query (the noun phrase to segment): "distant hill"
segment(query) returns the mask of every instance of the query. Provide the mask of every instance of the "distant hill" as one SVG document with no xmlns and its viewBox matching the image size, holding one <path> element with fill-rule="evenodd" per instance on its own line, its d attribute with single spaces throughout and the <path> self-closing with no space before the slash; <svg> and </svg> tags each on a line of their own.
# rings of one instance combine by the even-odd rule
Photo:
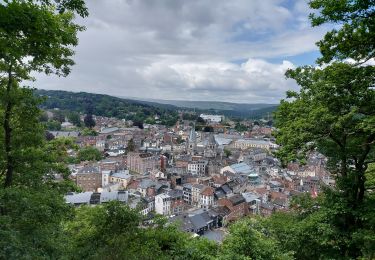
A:
<svg viewBox="0 0 375 260">
<path fill-rule="evenodd" d="M 269 116 L 274 112 L 278 105 L 274 104 L 267 104 L 263 103 L 255 104 L 233 103 L 229 102 L 203 101 L 191 101 L 169 100 L 165 100 L 151 99 L 150 102 L 156 103 L 160 103 L 174 106 L 187 109 L 193 109 L 201 113 L 207 113 L 222 114 L 229 117 L 235 117 L 244 118 L 257 119 Z"/>
<path fill-rule="evenodd" d="M 89 109 L 95 115 L 137 121 L 149 123 L 156 123 L 155 116 L 159 117 L 158 121 L 163 124 L 168 125 L 174 125 L 178 119 L 177 107 L 166 104 L 161 104 L 150 102 L 146 102 L 120 98 L 107 95 L 78 92 L 79 93 L 65 91 L 47 90 L 36 90 L 35 95 L 47 97 L 45 101 L 42 103 L 41 107 L 45 109 L 51 109 L 58 108 L 61 110 L 77 111 L 75 112 L 86 113 Z"/>
<path fill-rule="evenodd" d="M 161 124 L 172 125 L 178 120 L 178 110 L 186 110 L 190 111 L 194 110 L 198 113 L 203 113 L 222 114 L 229 117 L 257 119 L 271 115 L 273 111 L 277 108 L 277 105 L 269 104 L 245 104 L 225 102 L 203 101 L 188 101 L 166 100 L 137 100 L 133 99 L 116 97 L 107 95 L 97 94 L 82 92 L 72 92 L 56 90 L 36 90 L 36 94 L 40 96 L 44 96 L 48 97 L 42 105 L 42 108 L 49 109 L 58 108 L 62 110 L 67 110 L 85 113 L 90 105 L 92 109 L 92 113 L 96 115 L 151 123 L 155 123 L 155 116 L 159 115 Z"/>
<path fill-rule="evenodd" d="M 278 106 L 275 104 L 268 104 L 262 103 L 256 104 L 234 103 L 228 102 L 206 101 L 190 101 L 172 100 L 168 100 L 150 99 L 149 101 L 155 102 L 157 103 L 173 105 L 178 107 L 193 108 L 204 110 L 211 110 L 209 109 L 218 110 L 225 110 L 246 111 L 250 111 Z"/>
</svg>

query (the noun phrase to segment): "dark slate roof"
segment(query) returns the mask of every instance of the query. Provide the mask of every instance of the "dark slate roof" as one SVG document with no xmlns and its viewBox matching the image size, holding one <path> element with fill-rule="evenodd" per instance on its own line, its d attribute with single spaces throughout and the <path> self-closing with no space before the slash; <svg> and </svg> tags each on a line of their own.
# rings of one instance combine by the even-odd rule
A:
<svg viewBox="0 0 375 260">
<path fill-rule="evenodd" d="M 191 221 L 196 229 L 199 229 L 205 227 L 207 223 L 206 222 L 202 215 L 200 214 L 196 214 L 198 215 L 195 215 L 191 217 L 190 218 Z"/>
<path fill-rule="evenodd" d="M 233 196 L 228 199 L 232 202 L 232 204 L 235 206 L 241 203 L 245 202 L 245 200 L 243 196 L 238 194 L 237 194 Z"/>
<path fill-rule="evenodd" d="M 232 193 L 232 191 L 228 185 L 226 184 L 225 184 L 221 186 L 221 188 L 224 192 L 225 194 Z"/>
</svg>

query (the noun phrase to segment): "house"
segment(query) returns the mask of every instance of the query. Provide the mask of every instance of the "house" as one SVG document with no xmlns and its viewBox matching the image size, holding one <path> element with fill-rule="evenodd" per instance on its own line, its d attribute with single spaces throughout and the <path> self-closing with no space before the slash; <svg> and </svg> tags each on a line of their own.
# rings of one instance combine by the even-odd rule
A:
<svg viewBox="0 0 375 260">
<path fill-rule="evenodd" d="M 111 174 L 109 178 L 109 181 L 112 183 L 120 183 L 123 188 L 126 188 L 131 181 L 133 177 L 129 172 L 128 170 L 123 170 L 125 171 L 116 172 Z"/>
<path fill-rule="evenodd" d="M 172 189 L 173 190 L 169 190 L 167 193 L 170 197 L 170 214 L 174 214 L 173 215 L 181 213 L 184 210 L 185 206 L 184 202 L 183 191 L 182 190 Z"/>
<path fill-rule="evenodd" d="M 207 209 L 213 206 L 214 204 L 214 194 L 215 190 L 211 187 L 206 187 L 201 191 L 199 200 L 198 204 L 198 208 L 199 207 Z"/>
<path fill-rule="evenodd" d="M 278 148 L 278 145 L 273 143 L 269 141 L 258 139 L 238 139 L 233 142 L 233 147 L 239 149 L 243 149 L 241 150 L 252 148 L 259 148 L 268 150 Z"/>
<path fill-rule="evenodd" d="M 184 184 L 183 185 L 183 198 L 185 203 L 189 205 L 192 205 L 192 184 L 188 183 Z"/>
<path fill-rule="evenodd" d="M 125 154 L 125 148 L 119 148 L 117 149 L 113 149 L 109 150 L 106 152 L 109 156 L 114 157 Z"/>
<path fill-rule="evenodd" d="M 164 194 L 155 195 L 155 212 L 162 215 L 166 216 L 170 215 L 171 211 L 171 197 L 167 194 L 162 193 Z"/>
<path fill-rule="evenodd" d="M 102 186 L 102 175 L 98 167 L 92 166 L 86 166 L 81 169 L 80 169 L 76 175 L 76 184 L 84 191 L 97 191 L 99 187 L 100 189 Z"/>
<path fill-rule="evenodd" d="M 207 166 L 208 162 L 204 160 L 198 160 L 196 161 L 192 161 L 188 162 L 187 169 L 189 174 L 190 173 L 194 175 L 203 176 L 207 175 L 206 174 Z"/>
<path fill-rule="evenodd" d="M 255 168 L 243 162 L 241 163 L 239 163 L 233 164 L 229 166 L 223 167 L 220 171 L 221 175 L 222 174 L 225 172 L 230 172 L 236 174 L 236 175 L 251 176 L 255 175 L 257 177 L 258 175 L 255 170 Z"/>
<path fill-rule="evenodd" d="M 249 207 L 249 213 L 252 214 L 260 214 L 260 207 L 261 201 L 260 196 L 259 196 L 256 194 L 250 192 L 246 192 L 241 194 L 244 198 Z"/>
<path fill-rule="evenodd" d="M 223 198 L 218 201 L 218 205 L 222 206 L 226 206 L 230 211 L 230 212 L 226 219 L 230 222 L 233 221 L 237 220 L 242 217 L 248 215 L 249 210 L 248 205 L 246 201 L 242 195 L 238 194 L 237 194 L 227 198 Z"/>
<path fill-rule="evenodd" d="M 219 214 L 215 211 L 211 210 L 207 211 L 198 210 L 190 213 L 185 213 L 178 215 L 174 216 L 168 220 L 172 223 L 176 222 L 179 223 L 179 226 L 182 231 L 193 233 L 200 235 L 203 235 L 207 231 L 211 229 L 219 227 Z"/>
<path fill-rule="evenodd" d="M 160 162 L 159 157 L 154 155 L 151 153 L 139 153 L 129 152 L 127 156 L 127 163 L 128 169 L 137 173 L 143 174 L 149 171 L 156 169 L 160 166 Z"/>
<path fill-rule="evenodd" d="M 200 196 L 201 193 L 206 186 L 201 184 L 193 184 L 192 187 L 192 203 L 193 205 L 197 205 L 199 204 Z"/>
<path fill-rule="evenodd" d="M 141 198 L 140 204 L 139 206 L 141 207 L 140 214 L 145 216 L 149 214 L 150 213 L 155 210 L 155 198 L 153 197 L 143 197 L 145 198 Z"/>
</svg>

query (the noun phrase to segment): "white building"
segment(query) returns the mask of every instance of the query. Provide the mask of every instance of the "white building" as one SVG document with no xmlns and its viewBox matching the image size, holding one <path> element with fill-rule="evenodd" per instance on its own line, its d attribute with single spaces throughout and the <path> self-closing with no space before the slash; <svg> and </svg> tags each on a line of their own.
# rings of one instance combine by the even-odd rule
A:
<svg viewBox="0 0 375 260">
<path fill-rule="evenodd" d="M 200 117 L 205 120 L 208 121 L 216 123 L 218 123 L 222 121 L 223 117 L 222 115 L 213 115 L 205 114 L 201 114 Z"/>
<path fill-rule="evenodd" d="M 171 211 L 171 198 L 169 195 L 165 194 L 160 194 L 156 196 L 155 197 L 155 212 L 162 215 L 166 216 L 170 215 Z"/>
<path fill-rule="evenodd" d="M 108 185 L 109 183 L 109 179 L 111 172 L 110 170 L 103 170 L 102 173 L 102 187 L 104 187 Z"/>
<path fill-rule="evenodd" d="M 200 160 L 198 161 L 190 161 L 187 168 L 189 173 L 193 174 L 194 175 L 204 176 L 206 172 L 207 162 L 208 161 Z"/>
<path fill-rule="evenodd" d="M 278 148 L 278 145 L 273 143 L 269 141 L 254 139 L 238 139 L 240 140 L 235 140 L 233 143 L 233 147 L 236 148 L 241 149 L 258 148 L 270 150 L 268 149 L 274 149 Z"/>
</svg>

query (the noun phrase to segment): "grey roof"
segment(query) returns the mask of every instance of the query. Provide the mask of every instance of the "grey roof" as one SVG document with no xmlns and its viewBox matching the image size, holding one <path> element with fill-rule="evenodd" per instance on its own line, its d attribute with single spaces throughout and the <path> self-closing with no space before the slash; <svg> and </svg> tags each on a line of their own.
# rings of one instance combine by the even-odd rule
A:
<svg viewBox="0 0 375 260">
<path fill-rule="evenodd" d="M 94 193 L 92 192 L 85 192 L 81 193 L 77 193 L 69 194 L 65 196 L 64 197 L 66 201 L 66 203 L 73 204 L 89 204 L 91 196 Z"/>
<path fill-rule="evenodd" d="M 221 187 L 225 194 L 232 193 L 232 191 L 228 185 L 226 184 L 225 184 L 222 186 Z"/>
<path fill-rule="evenodd" d="M 185 230 L 190 232 L 193 228 L 194 230 L 194 226 L 190 218 L 187 214 L 182 214 L 184 215 L 178 215 L 173 217 L 169 219 L 169 222 L 180 222 L 181 224 L 181 229 Z"/>
<path fill-rule="evenodd" d="M 261 207 L 269 210 L 273 210 L 274 209 L 274 205 L 273 204 L 265 203 L 261 203 Z"/>
<path fill-rule="evenodd" d="M 58 137 L 78 137 L 80 133 L 77 131 L 49 131 L 53 136 L 57 138 Z"/>
<path fill-rule="evenodd" d="M 119 172 L 117 172 L 112 174 L 111 176 L 117 178 L 126 179 L 130 179 L 132 177 L 131 173 L 130 175 L 128 170 L 125 171 Z"/>
<path fill-rule="evenodd" d="M 182 190 L 172 189 L 174 190 L 169 190 L 168 193 L 169 196 L 173 198 L 181 197 L 183 196 L 183 192 Z"/>
<path fill-rule="evenodd" d="M 195 228 L 198 229 L 205 227 L 207 224 L 205 220 L 201 214 L 196 214 L 198 215 L 191 216 L 190 219 Z"/>
<path fill-rule="evenodd" d="M 196 140 L 196 133 L 194 128 L 192 128 L 189 135 L 189 142 L 192 142 Z"/>
<path fill-rule="evenodd" d="M 126 202 L 128 197 L 127 194 L 127 192 L 117 191 L 103 191 L 102 193 L 101 191 L 100 202 L 100 203 L 104 203 L 110 201 L 116 200 L 124 202 Z"/>
<path fill-rule="evenodd" d="M 111 128 L 106 128 L 102 129 L 100 133 L 102 134 L 106 134 L 114 132 L 119 130 L 119 128 L 117 127 L 109 127 Z"/>
<path fill-rule="evenodd" d="M 249 192 L 245 193 L 242 193 L 242 195 L 247 203 L 251 202 L 260 198 L 259 196 L 253 193 Z"/>
<path fill-rule="evenodd" d="M 187 189 L 191 189 L 190 190 L 192 189 L 192 184 L 188 183 L 184 183 L 186 184 L 183 184 L 183 187 Z"/>
<path fill-rule="evenodd" d="M 231 138 L 227 138 L 217 135 L 214 136 L 214 137 L 217 144 L 220 145 L 227 145 L 231 143 L 232 141 L 232 139 Z"/>
<path fill-rule="evenodd" d="M 77 204 L 89 204 L 94 201 L 93 200 L 94 196 L 98 201 L 96 202 L 104 203 L 109 201 L 116 200 L 124 202 L 126 202 L 128 198 L 128 194 L 127 191 L 104 191 L 100 193 L 87 192 L 77 193 L 68 194 L 64 197 L 66 201 L 66 203 L 79 205 Z"/>
<path fill-rule="evenodd" d="M 254 173 L 254 169 L 247 164 L 245 163 L 236 163 L 238 164 L 233 164 L 229 166 L 237 173 L 249 174 Z"/>
<path fill-rule="evenodd" d="M 241 203 L 245 202 L 245 200 L 243 196 L 239 194 L 237 194 L 233 196 L 228 199 L 234 204 L 232 205 L 237 205 Z"/>
<path fill-rule="evenodd" d="M 84 173 L 88 173 L 86 174 L 93 173 L 100 173 L 99 168 L 94 166 L 86 166 L 84 167 L 77 172 L 81 174 Z"/>
<path fill-rule="evenodd" d="M 145 189 L 152 186 L 156 186 L 156 184 L 158 184 L 153 181 L 149 179 L 142 179 L 142 180 L 139 185 L 140 188 Z"/>
</svg>

